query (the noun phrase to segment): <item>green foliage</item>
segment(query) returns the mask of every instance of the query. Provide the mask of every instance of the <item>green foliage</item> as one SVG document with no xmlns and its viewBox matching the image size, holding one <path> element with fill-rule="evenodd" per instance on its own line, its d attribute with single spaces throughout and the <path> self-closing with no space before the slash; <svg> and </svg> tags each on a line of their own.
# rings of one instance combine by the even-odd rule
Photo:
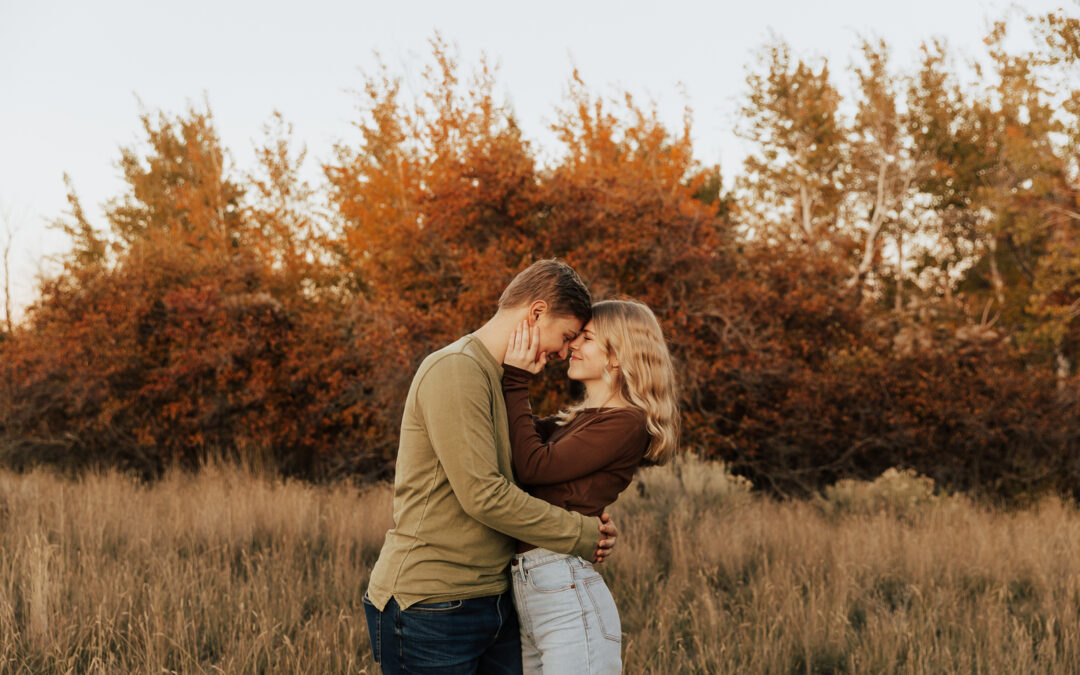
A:
<svg viewBox="0 0 1080 675">
<path fill-rule="evenodd" d="M 746 211 L 745 225 L 762 236 L 792 238 L 814 245 L 836 234 L 843 183 L 848 165 L 847 130 L 838 112 L 841 96 L 833 84 L 827 62 L 815 67 L 792 57 L 790 46 L 780 38 L 762 48 L 758 69 L 747 77 L 747 98 L 741 112 L 745 124 L 739 133 L 753 143 L 758 152 L 747 158 L 742 183 L 752 202 L 753 212 Z"/>
</svg>

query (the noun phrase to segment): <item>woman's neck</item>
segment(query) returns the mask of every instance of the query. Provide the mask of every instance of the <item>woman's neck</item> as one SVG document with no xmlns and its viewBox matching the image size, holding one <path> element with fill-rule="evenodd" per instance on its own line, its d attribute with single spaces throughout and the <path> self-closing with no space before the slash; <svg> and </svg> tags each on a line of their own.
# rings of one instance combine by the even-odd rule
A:
<svg viewBox="0 0 1080 675">
<path fill-rule="evenodd" d="M 619 394 L 618 392 L 614 392 L 609 384 L 601 380 L 592 380 L 585 383 L 586 393 L 584 401 L 584 407 L 589 408 L 622 407 L 629 405 Z"/>
</svg>

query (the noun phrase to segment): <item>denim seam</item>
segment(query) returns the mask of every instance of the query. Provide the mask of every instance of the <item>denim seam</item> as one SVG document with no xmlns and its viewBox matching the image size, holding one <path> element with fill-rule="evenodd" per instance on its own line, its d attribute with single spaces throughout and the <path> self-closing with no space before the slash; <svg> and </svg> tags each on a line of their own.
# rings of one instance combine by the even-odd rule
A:
<svg viewBox="0 0 1080 675">
<path fill-rule="evenodd" d="M 494 633 L 491 644 L 494 645 L 502 631 L 504 620 L 504 613 L 502 605 L 503 596 L 496 596 L 495 602 L 496 614 L 498 618 L 498 622 L 495 633 Z M 508 602 L 509 598 L 507 598 Z"/>
<path fill-rule="evenodd" d="M 583 584 L 590 601 L 596 614 L 600 632 L 604 638 L 615 642 L 621 643 L 621 635 L 614 636 L 605 628 L 600 606 L 593 594 L 591 587 L 598 583 L 604 583 L 603 577 L 596 577 L 596 578 L 585 580 Z"/>
<path fill-rule="evenodd" d="M 530 639 L 533 639 L 532 621 L 529 612 L 529 606 L 527 600 L 528 594 L 525 587 L 523 570 L 513 573 L 512 584 L 515 597 L 521 609 L 518 613 L 520 628 Z"/>
<path fill-rule="evenodd" d="M 398 656 L 397 663 L 404 669 L 405 664 L 404 649 L 403 622 L 401 617 L 402 611 L 399 605 L 395 602 L 394 622 L 395 626 L 395 640 L 398 652 Z"/>
<path fill-rule="evenodd" d="M 376 641 L 377 647 L 374 656 L 375 663 L 381 663 L 382 659 L 381 660 L 383 646 L 382 643 L 382 626 L 384 619 L 383 613 L 380 611 L 376 625 Z"/>
<path fill-rule="evenodd" d="M 574 583 L 575 592 L 581 611 L 582 622 L 585 628 L 584 632 L 585 636 L 587 669 L 589 675 L 593 673 L 593 648 L 591 643 L 587 608 L 581 596 L 584 590 L 581 586 L 585 585 Z M 576 583 L 577 578 L 576 574 L 572 573 L 572 577 Z"/>
</svg>

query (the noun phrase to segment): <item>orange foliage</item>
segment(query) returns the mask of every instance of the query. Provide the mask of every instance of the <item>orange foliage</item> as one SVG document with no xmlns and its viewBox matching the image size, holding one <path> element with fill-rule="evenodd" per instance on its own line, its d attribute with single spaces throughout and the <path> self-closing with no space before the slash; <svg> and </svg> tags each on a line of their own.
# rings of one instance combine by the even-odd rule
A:
<svg viewBox="0 0 1080 675">
<path fill-rule="evenodd" d="M 993 203 L 1028 230 L 993 231 L 1003 248 L 1013 241 L 1017 260 L 1039 255 L 1032 281 L 1015 285 L 1009 331 L 1027 336 L 1028 297 L 1059 308 L 1075 301 L 1075 222 L 1060 215 L 1075 193 L 1065 189 L 1050 152 L 1040 156 L 1043 192 L 988 194 L 977 177 L 959 183 L 949 177 L 991 171 L 1002 184 L 1021 159 L 992 155 L 1017 124 L 978 122 L 984 142 L 957 141 L 949 125 L 965 102 L 915 88 L 919 160 L 910 167 L 921 201 L 897 192 L 892 201 L 929 204 L 950 240 L 949 264 L 972 270 L 953 299 L 908 289 L 909 303 L 893 305 L 880 251 L 864 259 L 878 268 L 861 270 L 849 250 L 861 231 L 845 230 L 806 247 L 789 238 L 750 237 L 732 221 L 771 204 L 742 205 L 720 189 L 719 169 L 694 160 L 689 110 L 675 134 L 629 95 L 614 101 L 592 95 L 576 72 L 553 126 L 562 151 L 550 166 L 540 166 L 508 107 L 494 99 L 494 71 L 484 62 L 466 79 L 452 50 L 436 37 L 421 99 L 403 100 L 401 81 L 384 68 L 364 84 L 358 146 L 341 145 L 324 168 L 331 215 L 321 216 L 280 116 L 269 129 L 255 176 L 235 177 L 207 112 L 142 118 L 148 151 L 123 150 L 121 163 L 128 190 L 110 205 L 106 232 L 92 229 L 73 194 L 71 215 L 59 223 L 75 241 L 62 273 L 46 282 L 24 325 L 0 340 L 0 451 L 7 462 L 117 463 L 153 476 L 174 461 L 195 464 L 205 452 L 265 456 L 286 472 L 309 476 L 347 473 L 373 479 L 392 472 L 398 421 L 411 374 L 422 356 L 483 324 L 511 276 L 537 257 L 564 257 L 589 281 L 596 299 L 631 295 L 655 308 L 679 363 L 686 448 L 724 459 L 768 490 L 803 494 L 840 477 L 873 477 L 894 464 L 914 467 L 948 485 L 986 488 L 1011 496 L 1029 489 L 1075 489 L 1080 473 L 1071 463 L 1080 439 L 1080 409 L 1074 381 L 1032 364 L 1033 344 L 965 318 L 984 303 L 977 280 L 984 261 L 954 257 L 986 245 L 974 211 Z M 864 143 L 858 172 L 816 155 L 829 175 L 829 210 L 844 201 L 842 177 L 856 174 L 865 193 L 877 172 Z M 567 401 L 565 376 L 552 367 L 535 392 L 548 411 Z M 1075 318 L 1053 313 L 1058 349 L 1075 349 Z M 829 214 L 805 212 L 788 230 L 819 221 L 838 227 Z M 1058 209 L 1052 236 L 1034 227 L 1050 205 Z M 930 88 L 943 61 L 931 54 L 921 80 Z M 791 201 L 783 186 L 759 184 L 758 194 Z M 783 126 L 784 106 L 775 101 L 766 122 Z M 846 133 L 829 100 L 830 135 Z M 834 94 L 827 69 L 806 73 Z M 1001 278 L 1016 273 L 1002 263 L 993 269 Z M 994 115 L 985 105 L 970 115 Z"/>
</svg>

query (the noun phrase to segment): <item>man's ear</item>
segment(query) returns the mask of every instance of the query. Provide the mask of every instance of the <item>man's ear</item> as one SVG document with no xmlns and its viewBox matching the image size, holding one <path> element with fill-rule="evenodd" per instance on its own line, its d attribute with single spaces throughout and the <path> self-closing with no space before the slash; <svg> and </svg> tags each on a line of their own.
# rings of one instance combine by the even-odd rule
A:
<svg viewBox="0 0 1080 675">
<path fill-rule="evenodd" d="M 535 325 L 538 320 L 540 315 L 544 313 L 548 308 L 548 303 L 543 300 L 537 300 L 532 303 L 529 306 L 527 315 L 530 326 Z"/>
</svg>

